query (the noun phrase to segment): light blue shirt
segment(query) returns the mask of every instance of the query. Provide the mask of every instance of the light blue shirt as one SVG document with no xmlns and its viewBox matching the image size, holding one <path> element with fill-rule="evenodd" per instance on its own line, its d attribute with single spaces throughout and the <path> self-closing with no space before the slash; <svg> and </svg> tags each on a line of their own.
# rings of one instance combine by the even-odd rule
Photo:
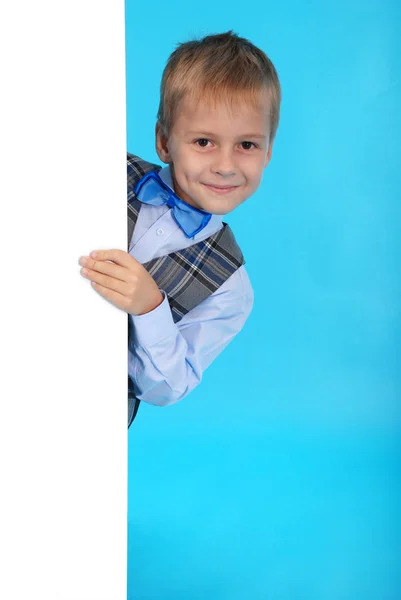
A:
<svg viewBox="0 0 401 600">
<path fill-rule="evenodd" d="M 245 267 L 241 266 L 219 289 L 186 314 L 178 323 L 174 323 L 165 292 L 163 302 L 151 312 L 139 316 L 129 315 L 133 329 L 133 346 L 128 353 L 128 372 L 133 381 L 136 395 L 140 400 L 154 405 L 165 406 L 181 400 L 200 383 L 204 371 L 244 326 L 253 306 L 253 291 Z M 223 215 L 213 215 L 205 228 L 191 239 L 187 238 L 175 221 L 168 206 L 155 206 L 142 204 L 128 253 L 142 264 L 155 258 L 183 249 L 208 237 L 222 228 Z M 158 172 L 163 181 L 173 189 L 170 167 L 168 166 Z"/>
</svg>

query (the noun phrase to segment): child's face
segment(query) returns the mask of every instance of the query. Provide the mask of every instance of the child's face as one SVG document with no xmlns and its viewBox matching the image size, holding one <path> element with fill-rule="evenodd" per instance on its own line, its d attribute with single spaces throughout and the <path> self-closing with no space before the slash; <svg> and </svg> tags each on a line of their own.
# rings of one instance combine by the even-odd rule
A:
<svg viewBox="0 0 401 600">
<path fill-rule="evenodd" d="M 243 104 L 231 112 L 225 103 L 210 107 L 200 102 L 194 107 L 185 97 L 181 102 L 173 125 L 167 140 L 158 126 L 156 130 L 156 143 L 158 154 L 163 162 L 171 164 L 175 193 L 181 198 L 191 205 L 214 214 L 227 214 L 253 194 L 259 186 L 263 171 L 271 157 L 272 148 L 269 144 L 269 105 L 265 94 L 261 94 L 261 102 L 257 109 L 250 105 Z"/>
</svg>

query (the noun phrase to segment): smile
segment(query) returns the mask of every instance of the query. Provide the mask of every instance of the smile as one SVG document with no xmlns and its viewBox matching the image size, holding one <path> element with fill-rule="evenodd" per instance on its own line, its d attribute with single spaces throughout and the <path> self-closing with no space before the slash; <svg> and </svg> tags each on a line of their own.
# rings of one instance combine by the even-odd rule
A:
<svg viewBox="0 0 401 600">
<path fill-rule="evenodd" d="M 202 184 L 206 187 L 212 191 L 219 194 L 227 194 L 231 192 L 240 186 L 215 186 L 206 184 Z"/>
</svg>

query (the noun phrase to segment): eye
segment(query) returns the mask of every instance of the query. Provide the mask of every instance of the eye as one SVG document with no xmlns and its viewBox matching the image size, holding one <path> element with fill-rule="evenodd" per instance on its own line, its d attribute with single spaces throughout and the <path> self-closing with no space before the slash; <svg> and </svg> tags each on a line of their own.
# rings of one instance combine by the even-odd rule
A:
<svg viewBox="0 0 401 600">
<path fill-rule="evenodd" d="M 207 147 L 209 140 L 205 138 L 201 138 L 197 140 L 195 140 L 195 143 L 202 147 L 202 148 Z"/>
<path fill-rule="evenodd" d="M 248 145 L 256 147 L 256 144 L 252 143 L 254 142 L 245 141 L 240 144 L 242 145 L 244 150 L 249 150 L 252 149 Z M 248 147 L 243 147 L 246 146 Z"/>
</svg>

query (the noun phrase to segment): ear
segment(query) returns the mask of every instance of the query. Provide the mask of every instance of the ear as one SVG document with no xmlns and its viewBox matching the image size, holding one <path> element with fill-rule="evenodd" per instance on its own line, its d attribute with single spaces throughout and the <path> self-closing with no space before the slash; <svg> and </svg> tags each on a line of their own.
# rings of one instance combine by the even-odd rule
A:
<svg viewBox="0 0 401 600">
<path fill-rule="evenodd" d="M 270 144 L 267 155 L 266 156 L 264 164 L 264 168 L 266 168 L 271 159 L 272 153 L 273 144 Z"/>
<path fill-rule="evenodd" d="M 171 159 L 170 154 L 168 148 L 168 139 L 163 130 L 159 122 L 157 121 L 155 131 L 156 151 L 161 161 L 167 164 L 171 163 Z"/>
</svg>

